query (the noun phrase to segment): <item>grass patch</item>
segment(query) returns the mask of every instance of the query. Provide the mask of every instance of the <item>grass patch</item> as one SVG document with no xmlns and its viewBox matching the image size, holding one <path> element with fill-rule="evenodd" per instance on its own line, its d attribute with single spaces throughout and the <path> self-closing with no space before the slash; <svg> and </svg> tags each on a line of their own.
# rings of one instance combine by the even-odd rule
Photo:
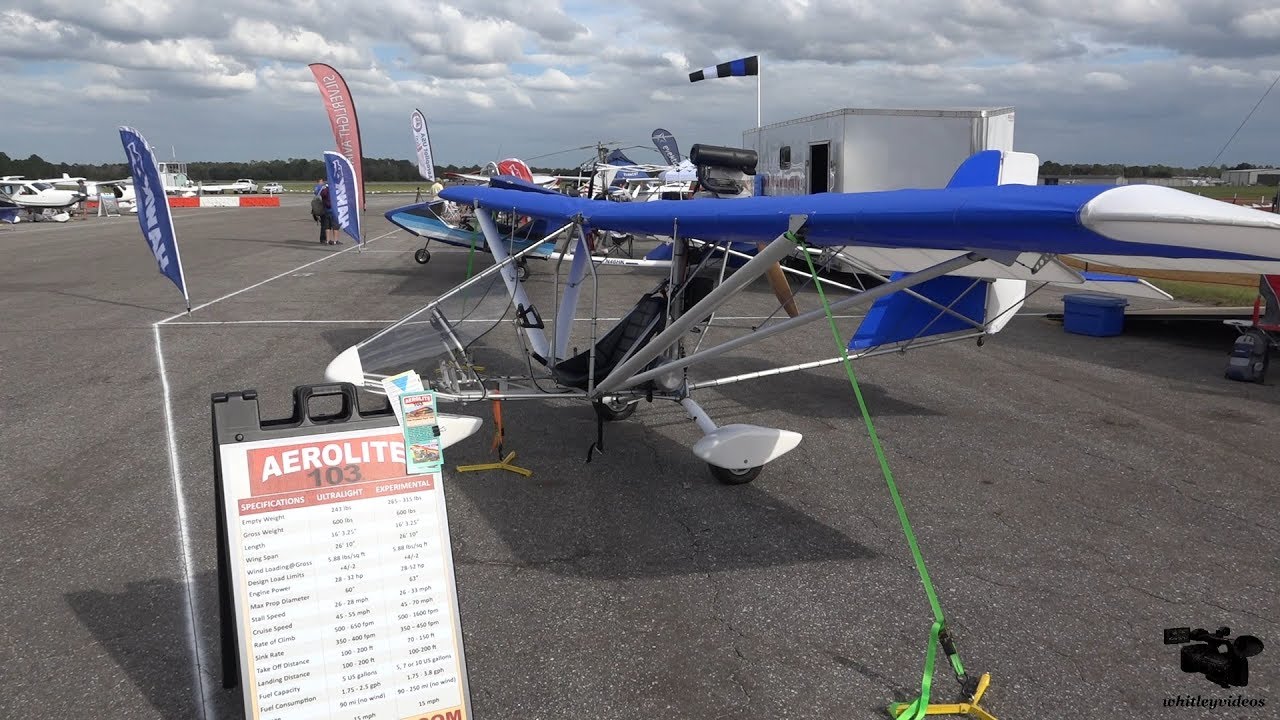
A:
<svg viewBox="0 0 1280 720">
<path fill-rule="evenodd" d="M 1257 296 L 1256 287 L 1252 288 L 1223 284 L 1155 279 L 1149 279 L 1149 282 L 1172 295 L 1178 300 L 1200 304 L 1231 307 L 1252 306 Z"/>
</svg>

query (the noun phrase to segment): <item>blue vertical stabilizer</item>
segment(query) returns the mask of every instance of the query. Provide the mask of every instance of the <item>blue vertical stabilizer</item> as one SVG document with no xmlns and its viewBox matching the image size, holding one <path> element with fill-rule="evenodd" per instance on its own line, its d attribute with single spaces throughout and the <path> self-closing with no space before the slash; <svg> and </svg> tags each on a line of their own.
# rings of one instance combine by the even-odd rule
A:
<svg viewBox="0 0 1280 720">
<path fill-rule="evenodd" d="M 902 291 L 898 291 L 876 300 L 859 326 L 847 348 L 852 351 L 908 340 L 917 337 L 926 337 L 965 330 L 976 330 L 973 326 Z M 957 276 L 942 276 L 922 283 L 912 288 L 917 293 L 978 323 L 984 322 L 989 281 Z M 906 277 L 909 273 L 894 273 L 889 280 Z"/>
<path fill-rule="evenodd" d="M 950 188 L 994 186 L 999 184 L 1003 153 L 999 150 L 987 150 L 979 152 L 966 159 L 957 169 L 946 187 Z"/>
</svg>

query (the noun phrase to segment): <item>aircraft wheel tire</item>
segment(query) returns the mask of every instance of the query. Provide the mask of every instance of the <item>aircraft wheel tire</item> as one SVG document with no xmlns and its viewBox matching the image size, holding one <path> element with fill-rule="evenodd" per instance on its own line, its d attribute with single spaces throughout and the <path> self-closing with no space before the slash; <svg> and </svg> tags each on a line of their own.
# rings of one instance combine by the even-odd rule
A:
<svg viewBox="0 0 1280 720">
<path fill-rule="evenodd" d="M 618 400 L 611 402 L 598 401 L 593 401 L 593 405 L 598 415 L 606 422 L 616 422 L 624 420 L 631 416 L 639 405 L 639 401 L 629 402 Z"/>
<path fill-rule="evenodd" d="M 522 282 L 528 279 L 530 272 L 528 266 L 525 262 L 521 261 L 517 265 L 517 278 Z"/>
<path fill-rule="evenodd" d="M 738 470 L 723 468 L 718 466 L 707 464 L 714 478 L 723 484 L 732 485 L 738 485 L 750 483 L 759 475 L 764 466 L 760 466 Z"/>
<path fill-rule="evenodd" d="M 415 261 L 420 264 L 427 264 L 431 258 L 430 252 L 425 248 L 419 248 L 414 254 Z"/>
</svg>

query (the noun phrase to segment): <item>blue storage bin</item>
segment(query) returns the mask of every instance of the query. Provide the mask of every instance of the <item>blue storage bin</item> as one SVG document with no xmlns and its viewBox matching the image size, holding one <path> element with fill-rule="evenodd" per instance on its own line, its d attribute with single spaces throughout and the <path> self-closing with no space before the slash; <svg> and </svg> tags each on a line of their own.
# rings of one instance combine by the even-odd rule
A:
<svg viewBox="0 0 1280 720">
<path fill-rule="evenodd" d="M 1123 331 L 1124 313 L 1129 301 L 1122 297 L 1088 294 L 1073 294 L 1064 297 L 1064 309 L 1063 320 L 1064 330 L 1069 333 L 1100 337 L 1120 335 Z"/>
</svg>

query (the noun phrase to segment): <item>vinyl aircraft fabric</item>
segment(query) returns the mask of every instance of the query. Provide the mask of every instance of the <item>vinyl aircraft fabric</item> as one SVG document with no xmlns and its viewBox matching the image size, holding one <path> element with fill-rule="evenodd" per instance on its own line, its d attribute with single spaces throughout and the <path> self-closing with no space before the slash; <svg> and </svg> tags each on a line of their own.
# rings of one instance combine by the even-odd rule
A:
<svg viewBox="0 0 1280 720">
<path fill-rule="evenodd" d="M 454 187 L 441 194 L 446 199 L 565 222 L 581 214 L 585 222 L 598 229 L 668 236 L 678 219 L 680 234 L 709 241 L 768 242 L 787 230 L 790 215 L 806 215 L 806 242 L 819 246 L 853 245 L 934 249 L 1246 260 L 1280 260 L 1280 217 L 1158 186 L 1049 186 L 1003 185 L 842 194 L 834 193 L 780 197 L 753 197 L 726 201 L 715 199 L 618 203 L 482 187 Z M 1088 213 L 1104 197 L 1106 214 Z M 1107 227 L 1107 235 L 1088 225 Z"/>
</svg>

